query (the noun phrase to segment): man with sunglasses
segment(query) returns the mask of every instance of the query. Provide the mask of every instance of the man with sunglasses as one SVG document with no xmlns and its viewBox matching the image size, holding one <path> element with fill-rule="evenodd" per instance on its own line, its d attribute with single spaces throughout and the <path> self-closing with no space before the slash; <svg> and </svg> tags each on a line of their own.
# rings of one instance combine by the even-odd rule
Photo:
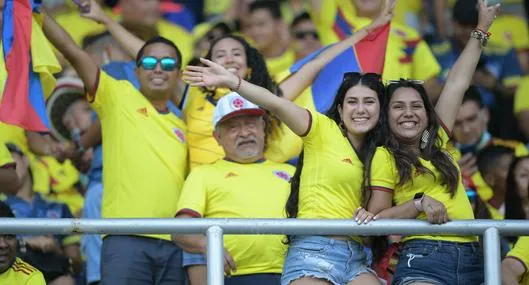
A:
<svg viewBox="0 0 529 285">
<path fill-rule="evenodd" d="M 322 47 L 318 34 L 310 16 L 307 12 L 303 12 L 294 18 L 291 25 L 292 45 L 295 53 L 296 61 L 297 61 L 307 56 Z"/>
<path fill-rule="evenodd" d="M 102 126 L 103 164 L 103 185 L 102 218 L 169 218 L 175 215 L 179 195 L 187 172 L 187 158 L 186 127 L 183 121 L 167 110 L 167 104 L 180 76 L 181 54 L 173 42 L 161 37 L 156 37 L 147 41 L 139 51 L 136 58 L 137 67 L 135 71 L 140 84 L 139 91 L 130 82 L 115 80 L 97 66 L 86 53 L 75 44 L 68 35 L 53 19 L 46 15 L 44 20 L 43 29 L 47 37 L 72 65 L 82 80 L 87 91 L 87 98 L 98 115 Z M 181 250 L 170 240 L 170 235 L 145 235 L 123 236 L 106 235 L 103 239 L 101 259 L 101 284 L 183 284 L 184 277 L 181 265 Z"/>
</svg>

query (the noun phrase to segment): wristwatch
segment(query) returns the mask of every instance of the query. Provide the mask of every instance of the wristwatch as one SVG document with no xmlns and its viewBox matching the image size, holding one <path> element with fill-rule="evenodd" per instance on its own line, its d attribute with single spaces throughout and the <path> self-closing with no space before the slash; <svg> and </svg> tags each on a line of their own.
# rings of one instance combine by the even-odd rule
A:
<svg viewBox="0 0 529 285">
<path fill-rule="evenodd" d="M 424 193 L 422 192 L 418 193 L 417 192 L 414 196 L 414 205 L 417 210 L 417 211 L 421 212 L 425 211 L 423 209 L 422 202 L 424 198 Z"/>
</svg>

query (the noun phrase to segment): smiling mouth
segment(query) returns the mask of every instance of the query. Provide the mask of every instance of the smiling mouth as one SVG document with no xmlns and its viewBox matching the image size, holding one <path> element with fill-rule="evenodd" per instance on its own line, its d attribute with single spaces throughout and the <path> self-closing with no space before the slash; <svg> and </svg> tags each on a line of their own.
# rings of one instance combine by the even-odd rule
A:
<svg viewBox="0 0 529 285">
<path fill-rule="evenodd" d="M 244 141 L 237 144 L 238 147 L 247 145 L 252 144 L 256 144 L 256 141 L 250 140 L 252 141 Z"/>
<path fill-rule="evenodd" d="M 408 129 L 416 127 L 418 123 L 417 122 L 409 121 L 404 121 L 406 122 L 402 122 L 398 124 L 404 128 Z"/>
<path fill-rule="evenodd" d="M 361 118 L 353 118 L 352 121 L 355 122 L 365 122 L 369 120 L 369 118 L 363 117 Z"/>
</svg>

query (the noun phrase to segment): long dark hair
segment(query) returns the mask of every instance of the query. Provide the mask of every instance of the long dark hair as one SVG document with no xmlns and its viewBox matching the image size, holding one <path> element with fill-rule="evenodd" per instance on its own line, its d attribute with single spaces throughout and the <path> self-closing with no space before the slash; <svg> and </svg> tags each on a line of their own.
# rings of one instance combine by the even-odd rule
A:
<svg viewBox="0 0 529 285">
<path fill-rule="evenodd" d="M 252 72 L 244 79 L 251 83 L 267 89 L 275 95 L 282 97 L 282 91 L 278 84 L 273 80 L 268 71 L 265 60 L 258 50 L 251 46 L 246 40 L 239 36 L 232 34 L 228 34 L 219 38 L 212 43 L 211 47 L 206 56 L 207 59 L 212 60 L 212 51 L 216 44 L 225 39 L 229 38 L 239 42 L 243 46 L 247 61 L 247 68 Z M 267 143 L 265 147 L 267 147 L 269 139 L 276 139 L 279 135 L 281 122 L 274 115 L 267 111 L 265 118 L 266 126 Z M 202 90 L 207 97 L 214 98 L 215 90 L 213 89 L 203 87 Z"/>
<path fill-rule="evenodd" d="M 515 179 L 515 170 L 518 165 L 523 161 L 529 159 L 529 156 L 525 156 L 521 157 L 518 157 L 514 159 L 509 168 L 508 174 L 506 182 L 505 207 L 505 219 L 529 219 L 526 214 L 523 208 L 522 199 L 518 190 L 518 186 Z M 525 187 L 529 187 L 529 185 L 525 185 Z"/>
<path fill-rule="evenodd" d="M 382 126 L 385 136 L 384 145 L 393 156 L 395 161 L 399 176 L 399 181 L 397 185 L 401 186 L 413 179 L 412 166 L 420 173 L 426 173 L 434 176 L 433 172 L 422 165 L 419 159 L 421 157 L 430 161 L 441 175 L 441 181 L 442 185 L 446 185 L 450 194 L 453 198 L 457 190 L 460 177 L 459 172 L 453 160 L 441 147 L 442 142 L 438 134 L 439 129 L 441 126 L 433 105 L 428 97 L 423 85 L 409 80 L 400 79 L 398 82 L 390 83 L 386 89 L 386 100 L 384 100 L 384 107 L 381 115 L 385 117 L 385 121 L 389 120 L 389 103 L 394 93 L 401 88 L 411 88 L 418 92 L 422 100 L 426 110 L 428 121 L 425 131 L 428 131 L 429 135 L 425 146 L 420 148 L 420 156 L 402 146 L 402 145 L 392 132 L 388 123 Z M 370 185 L 370 171 L 371 165 L 369 164 L 366 170 L 368 180 L 366 184 Z"/>
<path fill-rule="evenodd" d="M 334 98 L 334 102 L 326 114 L 329 118 L 336 122 L 337 125 L 341 125 L 341 118 L 338 110 L 342 107 L 345 96 L 348 90 L 357 85 L 365 86 L 377 93 L 377 96 L 381 107 L 384 96 L 384 87 L 381 81 L 380 75 L 373 73 L 362 74 L 354 72 L 344 74 L 343 80 Z M 291 191 L 286 206 L 286 213 L 288 218 L 296 218 L 298 213 L 299 191 L 300 181 L 303 165 L 304 153 L 302 152 L 299 157 L 298 163 L 295 174 L 291 179 Z M 371 157 L 376 148 L 377 134 L 378 125 L 380 125 L 380 118 L 377 126 L 366 135 L 362 149 L 358 150 L 359 159 L 365 160 L 367 157 Z M 355 181 L 351 181 L 351 183 L 358 183 Z"/>
</svg>

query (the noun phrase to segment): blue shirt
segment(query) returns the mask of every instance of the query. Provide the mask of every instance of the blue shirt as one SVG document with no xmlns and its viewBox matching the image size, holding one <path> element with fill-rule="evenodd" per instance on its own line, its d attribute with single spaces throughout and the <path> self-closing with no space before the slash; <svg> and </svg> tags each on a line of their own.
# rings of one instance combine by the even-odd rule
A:
<svg viewBox="0 0 529 285">
<path fill-rule="evenodd" d="M 483 51 L 478 65 L 478 69 L 482 68 L 488 70 L 498 80 L 505 86 L 508 87 L 520 79 L 523 74 L 516 52 L 512 47 L 502 46 L 490 42 Z M 450 70 L 462 52 L 459 48 L 455 40 L 445 41 L 434 40 L 431 44 L 431 48 L 433 53 L 436 57 L 441 66 L 442 70 L 440 77 L 441 82 L 445 82 Z M 492 91 L 482 86 L 478 86 L 481 95 L 484 102 L 488 106 L 494 105 L 494 95 Z"/>
<path fill-rule="evenodd" d="M 18 197 L 13 195 L 9 195 L 4 201 L 12 210 L 16 218 L 48 218 L 53 219 L 70 218 L 74 218 L 69 208 L 66 204 L 58 202 L 54 202 L 43 198 L 39 193 L 35 193 L 32 202 L 28 202 Z M 57 236 L 60 242 L 63 237 Z M 31 235 L 22 235 L 25 236 L 33 236 Z"/>
</svg>

